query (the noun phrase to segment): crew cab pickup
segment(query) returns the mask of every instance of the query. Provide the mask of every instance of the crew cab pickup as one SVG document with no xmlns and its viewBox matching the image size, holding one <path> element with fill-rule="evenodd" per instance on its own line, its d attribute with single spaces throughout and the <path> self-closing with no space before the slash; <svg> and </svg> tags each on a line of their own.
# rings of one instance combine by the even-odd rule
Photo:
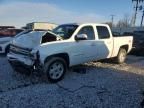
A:
<svg viewBox="0 0 144 108">
<path fill-rule="evenodd" d="M 127 53 L 129 53 L 132 48 L 133 38 L 132 36 L 114 37 L 112 35 L 111 30 L 109 26 L 105 24 L 99 24 L 91 23 L 79 24 L 76 23 L 72 24 L 66 24 L 60 25 L 52 31 L 32 31 L 19 37 L 15 38 L 10 46 L 10 51 L 7 56 L 8 59 L 13 68 L 16 69 L 16 67 L 26 68 L 32 70 L 37 70 L 38 72 L 42 72 L 47 75 L 48 79 L 53 82 L 56 82 L 62 79 L 68 67 L 69 67 L 87 62 L 92 61 L 109 58 L 115 58 L 116 63 L 122 63 L 125 61 Z M 24 71 L 27 72 L 29 71 Z"/>
</svg>

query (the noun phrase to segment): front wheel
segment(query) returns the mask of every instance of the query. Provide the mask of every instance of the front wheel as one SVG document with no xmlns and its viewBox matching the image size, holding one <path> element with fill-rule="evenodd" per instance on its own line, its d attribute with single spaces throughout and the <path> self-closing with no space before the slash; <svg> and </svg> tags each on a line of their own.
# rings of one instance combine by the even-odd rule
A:
<svg viewBox="0 0 144 108">
<path fill-rule="evenodd" d="M 67 65 L 64 59 L 59 57 L 54 57 L 52 58 L 46 62 L 44 67 L 44 71 L 47 75 L 49 81 L 52 82 L 57 82 L 63 79 L 67 69 Z"/>
<path fill-rule="evenodd" d="M 122 48 L 120 48 L 118 55 L 116 58 L 116 62 L 120 64 L 125 62 L 126 56 L 127 54 L 126 49 Z"/>
</svg>

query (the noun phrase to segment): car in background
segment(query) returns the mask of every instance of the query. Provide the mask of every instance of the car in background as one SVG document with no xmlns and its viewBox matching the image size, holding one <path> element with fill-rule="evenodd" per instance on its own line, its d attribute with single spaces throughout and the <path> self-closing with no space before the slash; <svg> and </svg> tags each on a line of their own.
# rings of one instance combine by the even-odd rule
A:
<svg viewBox="0 0 144 108">
<path fill-rule="evenodd" d="M 0 27 L 0 53 L 7 53 L 9 50 L 10 41 L 18 34 L 24 30 L 20 29 L 17 29 L 13 27 Z"/>
<path fill-rule="evenodd" d="M 124 33 L 122 34 L 126 36 L 133 35 L 133 32 L 124 32 Z"/>
<path fill-rule="evenodd" d="M 143 35 L 144 35 L 144 31 L 134 31 L 134 34 Z"/>
<path fill-rule="evenodd" d="M 121 34 L 118 32 L 112 32 L 114 38 L 115 37 L 119 37 Z"/>
<path fill-rule="evenodd" d="M 136 51 L 142 51 L 144 48 L 144 31 L 134 31 L 133 34 L 134 39 L 134 43 L 133 46 Z"/>
<path fill-rule="evenodd" d="M 127 34 L 127 36 L 132 35 L 133 37 L 133 47 L 132 51 L 137 51 L 135 52 L 140 51 L 141 54 L 143 50 L 144 53 L 143 48 L 144 50 L 144 31 L 135 31 L 133 32 L 125 32 L 122 34 L 126 36 Z"/>
</svg>

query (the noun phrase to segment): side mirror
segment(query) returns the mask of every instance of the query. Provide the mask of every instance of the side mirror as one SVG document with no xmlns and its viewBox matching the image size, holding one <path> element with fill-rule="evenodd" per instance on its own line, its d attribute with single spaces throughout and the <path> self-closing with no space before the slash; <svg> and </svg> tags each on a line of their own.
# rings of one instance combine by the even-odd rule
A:
<svg viewBox="0 0 144 108">
<path fill-rule="evenodd" d="M 75 40 L 87 40 L 87 38 L 88 38 L 86 34 L 80 34 L 75 36 Z"/>
</svg>

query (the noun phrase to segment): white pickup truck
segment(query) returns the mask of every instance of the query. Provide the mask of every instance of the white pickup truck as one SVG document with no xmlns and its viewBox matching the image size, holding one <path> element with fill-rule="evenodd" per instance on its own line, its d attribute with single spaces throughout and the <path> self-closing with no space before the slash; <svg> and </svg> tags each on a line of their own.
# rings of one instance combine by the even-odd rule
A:
<svg viewBox="0 0 144 108">
<path fill-rule="evenodd" d="M 79 24 L 75 23 L 73 24 L 64 24 L 59 26 L 51 32 L 52 31 L 32 31 L 26 34 L 24 34 L 14 39 L 10 47 L 10 51 L 8 55 L 7 56 L 10 63 L 14 69 L 18 69 L 15 67 L 26 68 L 32 70 L 40 70 L 37 72 L 42 72 L 47 75 L 48 79 L 53 82 L 56 82 L 62 79 L 68 67 L 69 67 L 87 62 L 92 61 L 109 58 L 115 58 L 116 62 L 119 63 L 123 63 L 125 60 L 127 53 L 129 53 L 132 48 L 133 38 L 132 36 L 117 37 L 113 37 L 109 26 L 105 24 L 99 24 L 91 23 Z M 29 71 L 24 71 L 27 72 Z"/>
</svg>

